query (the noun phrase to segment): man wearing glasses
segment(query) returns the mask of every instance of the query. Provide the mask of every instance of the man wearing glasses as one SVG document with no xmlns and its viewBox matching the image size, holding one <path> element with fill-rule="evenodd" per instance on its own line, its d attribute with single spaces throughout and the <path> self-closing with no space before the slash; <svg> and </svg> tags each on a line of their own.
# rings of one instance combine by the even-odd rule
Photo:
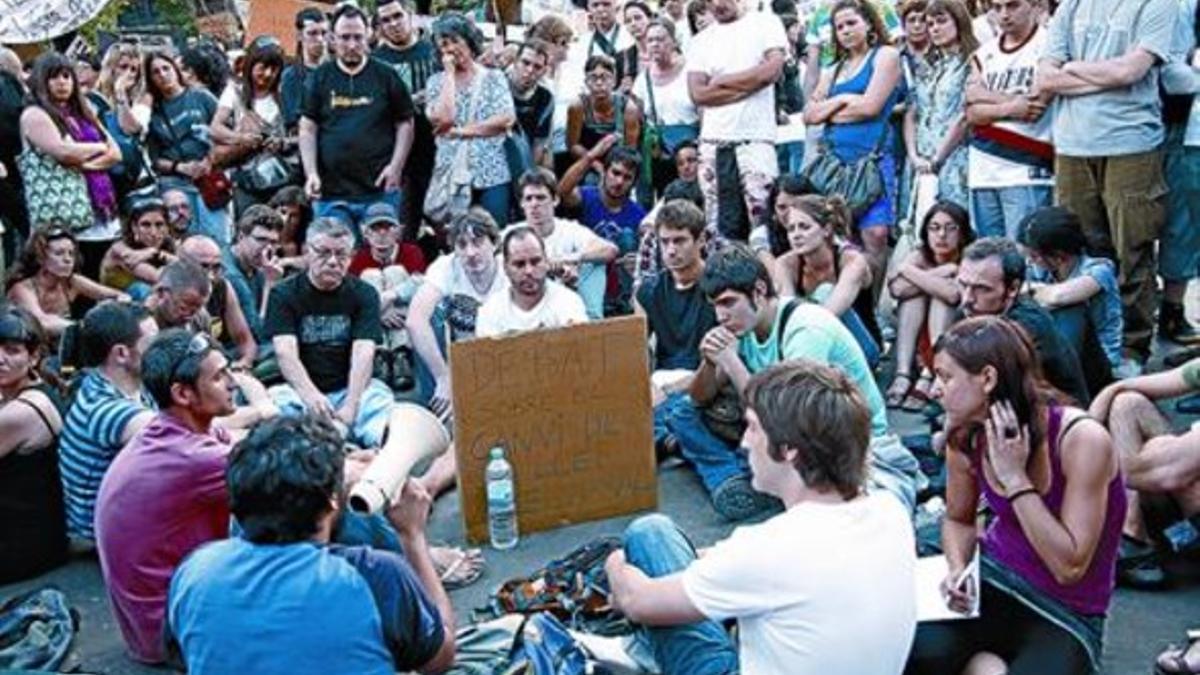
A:
<svg viewBox="0 0 1200 675">
<path fill-rule="evenodd" d="M 319 66 L 310 78 L 305 91 L 300 121 L 300 150 L 306 178 L 305 191 L 313 201 L 317 217 L 337 217 L 350 225 L 356 233 L 367 208 L 376 203 L 390 204 L 397 213 L 402 210 L 401 179 L 413 141 L 414 106 L 411 95 L 393 68 L 369 56 L 369 23 L 362 11 L 351 5 L 344 5 L 333 17 L 336 58 Z"/>
<path fill-rule="evenodd" d="M 371 378 L 376 347 L 382 339 L 380 296 L 368 283 L 347 274 L 353 252 L 353 236 L 349 228 L 339 220 L 318 217 L 309 228 L 305 244 L 306 272 L 287 279 L 271 290 L 264 327 L 270 337 L 286 384 L 272 388 L 273 399 L 282 411 L 290 414 L 305 410 L 338 422 L 348 430 L 350 438 L 365 447 L 375 448 L 381 446 L 395 398 L 386 384 Z"/>
<path fill-rule="evenodd" d="M 238 355 L 233 367 L 239 369 L 253 368 L 258 351 L 257 344 L 232 285 L 225 280 L 221 248 L 216 241 L 204 235 L 195 235 L 183 241 L 177 249 L 179 258 L 199 266 L 207 275 L 212 286 L 205 309 L 209 317 L 208 333 L 230 352 Z"/>
</svg>

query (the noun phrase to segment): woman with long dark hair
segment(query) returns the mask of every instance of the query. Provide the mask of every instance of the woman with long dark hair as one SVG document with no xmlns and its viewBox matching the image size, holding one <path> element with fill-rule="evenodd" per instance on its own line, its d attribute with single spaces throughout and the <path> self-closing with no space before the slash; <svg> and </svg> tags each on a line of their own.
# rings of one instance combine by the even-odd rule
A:
<svg viewBox="0 0 1200 675">
<path fill-rule="evenodd" d="M 949 569 L 941 589 L 949 607 L 963 613 L 977 606 L 981 617 L 973 621 L 920 623 L 906 673 L 1004 672 L 1021 673 L 1086 673 L 1098 669 L 1105 618 L 1114 588 L 1116 558 L 1127 501 L 1118 456 L 1106 429 L 1083 411 L 1060 403 L 1062 395 L 1044 386 L 1034 346 L 1023 328 L 999 316 L 983 316 L 959 321 L 940 338 L 935 349 L 936 394 L 946 412 L 948 479 L 942 541 Z M 993 515 L 981 533 L 978 523 L 981 497 Z M 967 569 L 978 552 L 979 572 Z"/>
<path fill-rule="evenodd" d="M 61 54 L 50 52 L 37 57 L 29 83 L 29 104 L 21 114 L 20 123 L 21 135 L 28 151 L 52 160 L 61 166 L 82 173 L 92 211 L 91 225 L 72 224 L 76 238 L 80 241 L 88 271 L 94 272 L 106 247 L 119 236 L 118 204 L 116 191 L 108 172 L 121 158 L 121 153 L 79 88 L 71 60 Z M 25 186 L 28 200 L 30 190 L 36 188 L 28 178 Z"/>
<path fill-rule="evenodd" d="M 897 303 L 897 334 L 893 348 L 895 356 L 895 374 L 885 397 L 888 406 L 914 412 L 922 410 L 928 402 L 933 381 L 932 368 L 932 347 L 940 336 L 955 320 L 959 302 L 959 290 L 956 280 L 958 266 L 963 251 L 974 239 L 967 212 L 958 203 L 939 201 L 927 211 L 919 232 L 920 245 L 895 267 L 887 281 L 887 288 Z M 919 367 L 919 376 L 914 380 L 913 367 Z"/>
</svg>

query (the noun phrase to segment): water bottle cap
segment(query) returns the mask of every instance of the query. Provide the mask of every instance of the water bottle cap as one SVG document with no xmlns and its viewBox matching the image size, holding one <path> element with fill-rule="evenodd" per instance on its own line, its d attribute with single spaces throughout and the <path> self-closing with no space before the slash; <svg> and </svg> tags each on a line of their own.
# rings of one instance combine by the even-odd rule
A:
<svg viewBox="0 0 1200 675">
<path fill-rule="evenodd" d="M 501 447 L 493 447 L 490 451 L 489 455 L 490 459 L 503 459 L 504 455 L 504 449 Z"/>
</svg>

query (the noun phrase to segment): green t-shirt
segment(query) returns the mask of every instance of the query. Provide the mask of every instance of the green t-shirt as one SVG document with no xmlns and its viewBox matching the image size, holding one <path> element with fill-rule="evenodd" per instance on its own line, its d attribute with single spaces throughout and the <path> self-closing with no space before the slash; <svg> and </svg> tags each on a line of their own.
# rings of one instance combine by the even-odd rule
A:
<svg viewBox="0 0 1200 675">
<path fill-rule="evenodd" d="M 806 39 L 808 46 L 817 45 L 821 47 L 820 64 L 823 69 L 834 64 L 834 46 L 832 38 L 831 11 L 836 2 L 820 2 L 808 16 Z M 902 37 L 902 25 L 893 0 L 872 0 L 873 5 L 879 14 L 890 37 L 894 41 Z"/>
<path fill-rule="evenodd" d="M 871 412 L 872 436 L 879 437 L 888 433 L 888 423 L 884 401 L 864 355 L 855 338 L 836 316 L 821 306 L 801 301 L 794 309 L 784 329 L 782 355 L 782 360 L 805 359 L 835 367 L 848 376 L 861 390 Z M 738 347 L 739 355 L 751 374 L 757 373 L 780 361 L 780 352 L 778 345 L 781 315 L 788 302 L 780 299 L 775 323 L 766 341 L 760 342 L 752 330 L 740 338 Z"/>
<path fill-rule="evenodd" d="M 1192 389 L 1200 389 L 1200 358 L 1196 358 L 1183 365 L 1181 373 L 1186 384 Z"/>
</svg>

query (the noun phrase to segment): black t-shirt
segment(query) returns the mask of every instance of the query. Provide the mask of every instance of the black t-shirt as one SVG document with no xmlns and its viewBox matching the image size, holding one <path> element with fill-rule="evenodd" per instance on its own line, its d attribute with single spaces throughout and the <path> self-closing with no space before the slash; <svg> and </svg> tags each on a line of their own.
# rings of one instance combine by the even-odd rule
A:
<svg viewBox="0 0 1200 675">
<path fill-rule="evenodd" d="M 178 162 L 200 161 L 207 156 L 212 147 L 209 127 L 217 108 L 217 100 L 211 93 L 201 88 L 191 88 L 174 98 L 156 104 L 153 109 L 148 132 L 148 147 L 152 158 Z"/>
<path fill-rule="evenodd" d="M 646 313 L 649 332 L 656 336 L 654 370 L 695 369 L 699 364 L 699 345 L 705 334 L 718 324 L 713 307 L 701 291 L 698 282 L 685 290 L 678 290 L 669 272 L 664 270 L 638 288 L 637 300 Z"/>
<path fill-rule="evenodd" d="M 322 291 L 314 287 L 306 274 L 298 274 L 278 284 L 271 292 L 264 327 L 268 337 L 292 335 L 297 337 L 299 357 L 314 385 L 323 393 L 332 393 L 346 388 L 349 380 L 352 344 L 356 340 L 381 341 L 380 300 L 375 288 L 357 278 L 348 275 L 336 290 Z"/>
<path fill-rule="evenodd" d="M 516 117 L 527 139 L 534 140 L 548 139 L 551 133 L 554 101 L 553 95 L 545 86 L 538 84 L 528 99 L 522 99 L 514 93 L 513 97 Z"/>
<path fill-rule="evenodd" d="M 25 94 L 19 81 L 9 73 L 0 71 L 0 160 L 8 169 L 9 176 L 15 174 L 15 157 L 22 152 L 20 133 L 20 117 L 25 105 Z"/>
<path fill-rule="evenodd" d="M 393 68 L 415 98 L 421 98 L 425 91 L 427 83 L 432 74 L 441 70 L 441 64 L 438 57 L 438 53 L 432 42 L 426 38 L 422 37 L 409 47 L 404 49 L 397 49 L 386 43 L 381 43 L 371 55 Z"/>
<path fill-rule="evenodd" d="M 1044 377 L 1051 385 L 1075 399 L 1076 403 L 1085 407 L 1091 400 L 1078 355 L 1073 345 L 1066 341 L 1058 331 L 1053 318 L 1046 310 L 1027 297 L 1021 295 L 1006 314 L 1007 318 L 1021 325 L 1032 339 L 1038 352 Z"/>
<path fill-rule="evenodd" d="M 392 158 L 396 123 L 413 118 L 414 104 L 407 88 L 390 66 L 374 58 L 369 58 L 362 70 L 354 76 L 346 74 L 335 61 L 329 61 L 319 66 L 309 79 L 302 107 L 302 115 L 318 124 L 318 163 L 322 184 L 322 195 L 327 198 L 343 198 L 378 194 L 381 190 L 375 184 L 376 179 Z"/>
<path fill-rule="evenodd" d="M 280 82 L 280 89 L 281 111 L 286 129 L 293 129 L 298 124 L 305 90 L 309 79 L 315 69 L 306 67 L 301 63 L 296 63 L 284 69 Z"/>
</svg>

